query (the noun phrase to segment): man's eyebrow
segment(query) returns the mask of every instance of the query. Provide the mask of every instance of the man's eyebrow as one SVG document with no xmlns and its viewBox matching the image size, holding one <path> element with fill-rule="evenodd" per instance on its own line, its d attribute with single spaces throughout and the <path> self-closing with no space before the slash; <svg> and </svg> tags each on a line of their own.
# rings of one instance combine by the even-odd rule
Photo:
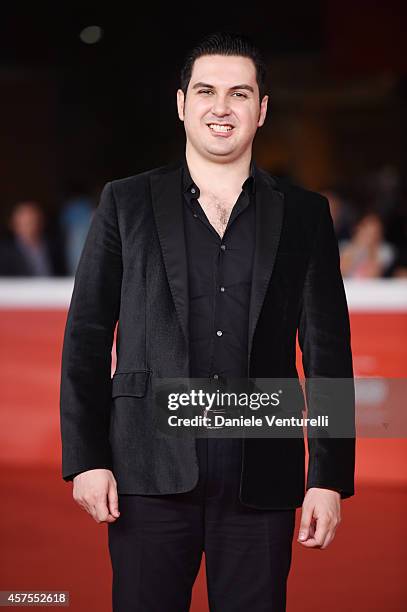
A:
<svg viewBox="0 0 407 612">
<path fill-rule="evenodd" d="M 254 91 L 253 87 L 247 84 L 239 84 L 241 85 L 237 85 L 230 88 L 230 90 L 235 90 L 240 89 L 247 90 L 253 93 L 254 93 Z"/>
<path fill-rule="evenodd" d="M 213 85 L 212 85 L 205 83 L 201 82 L 197 82 L 197 83 L 193 85 L 192 89 L 195 89 L 201 87 L 210 88 L 214 88 Z"/>
<path fill-rule="evenodd" d="M 239 89 L 247 90 L 253 93 L 254 93 L 254 91 L 253 87 L 247 84 L 239 84 L 241 85 L 236 85 L 229 88 L 230 92 L 232 90 L 241 90 Z M 198 82 L 193 85 L 192 89 L 196 89 L 202 87 L 214 89 L 216 88 L 213 85 L 202 82 Z"/>
</svg>

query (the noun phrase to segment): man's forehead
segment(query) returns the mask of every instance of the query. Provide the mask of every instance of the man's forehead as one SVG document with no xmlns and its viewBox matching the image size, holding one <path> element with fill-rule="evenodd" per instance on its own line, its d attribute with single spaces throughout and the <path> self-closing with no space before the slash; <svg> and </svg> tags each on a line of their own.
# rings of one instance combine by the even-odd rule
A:
<svg viewBox="0 0 407 612">
<path fill-rule="evenodd" d="M 191 86 L 195 82 L 199 81 L 218 86 L 232 86 L 242 82 L 252 83 L 256 83 L 256 71 L 253 61 L 249 58 L 238 56 L 232 56 L 212 55 L 210 56 L 202 56 L 195 60 L 191 77 Z"/>
</svg>

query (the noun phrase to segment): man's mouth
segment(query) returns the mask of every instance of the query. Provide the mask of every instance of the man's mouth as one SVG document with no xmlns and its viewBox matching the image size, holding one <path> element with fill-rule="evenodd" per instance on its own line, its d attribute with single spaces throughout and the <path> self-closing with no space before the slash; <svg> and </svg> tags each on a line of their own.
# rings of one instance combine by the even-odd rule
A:
<svg viewBox="0 0 407 612">
<path fill-rule="evenodd" d="M 208 124 L 208 126 L 212 131 L 222 133 L 230 132 L 233 128 L 233 127 L 235 127 L 230 124 L 223 124 L 212 123 Z"/>
</svg>

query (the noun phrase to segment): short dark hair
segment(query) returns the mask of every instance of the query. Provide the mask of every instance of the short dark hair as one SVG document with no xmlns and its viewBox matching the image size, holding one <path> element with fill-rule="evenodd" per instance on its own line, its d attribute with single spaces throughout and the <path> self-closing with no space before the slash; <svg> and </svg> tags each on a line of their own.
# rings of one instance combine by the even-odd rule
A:
<svg viewBox="0 0 407 612">
<path fill-rule="evenodd" d="M 267 68 L 262 53 L 249 37 L 240 33 L 219 32 L 215 32 L 204 37 L 187 55 L 181 70 L 180 79 L 180 87 L 186 96 L 187 89 L 191 78 L 194 62 L 200 57 L 207 55 L 239 56 L 248 58 L 252 60 L 255 66 L 256 72 L 256 80 L 258 85 L 260 101 L 266 93 Z"/>
</svg>

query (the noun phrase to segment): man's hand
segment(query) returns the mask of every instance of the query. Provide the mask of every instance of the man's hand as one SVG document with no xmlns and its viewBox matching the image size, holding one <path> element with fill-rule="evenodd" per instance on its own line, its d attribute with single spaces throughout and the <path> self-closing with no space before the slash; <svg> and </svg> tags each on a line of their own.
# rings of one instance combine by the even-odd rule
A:
<svg viewBox="0 0 407 612">
<path fill-rule="evenodd" d="M 336 528 L 341 520 L 341 516 L 340 493 L 330 489 L 311 487 L 306 494 L 302 506 L 302 514 L 298 540 L 302 544 L 307 547 L 325 549 L 334 538 Z"/>
<path fill-rule="evenodd" d="M 107 469 L 93 469 L 81 473 L 74 477 L 73 482 L 73 497 L 76 502 L 92 516 L 97 523 L 105 522 L 110 523 L 114 522 L 119 517 L 117 488 L 117 484 L 112 472 Z"/>
</svg>

